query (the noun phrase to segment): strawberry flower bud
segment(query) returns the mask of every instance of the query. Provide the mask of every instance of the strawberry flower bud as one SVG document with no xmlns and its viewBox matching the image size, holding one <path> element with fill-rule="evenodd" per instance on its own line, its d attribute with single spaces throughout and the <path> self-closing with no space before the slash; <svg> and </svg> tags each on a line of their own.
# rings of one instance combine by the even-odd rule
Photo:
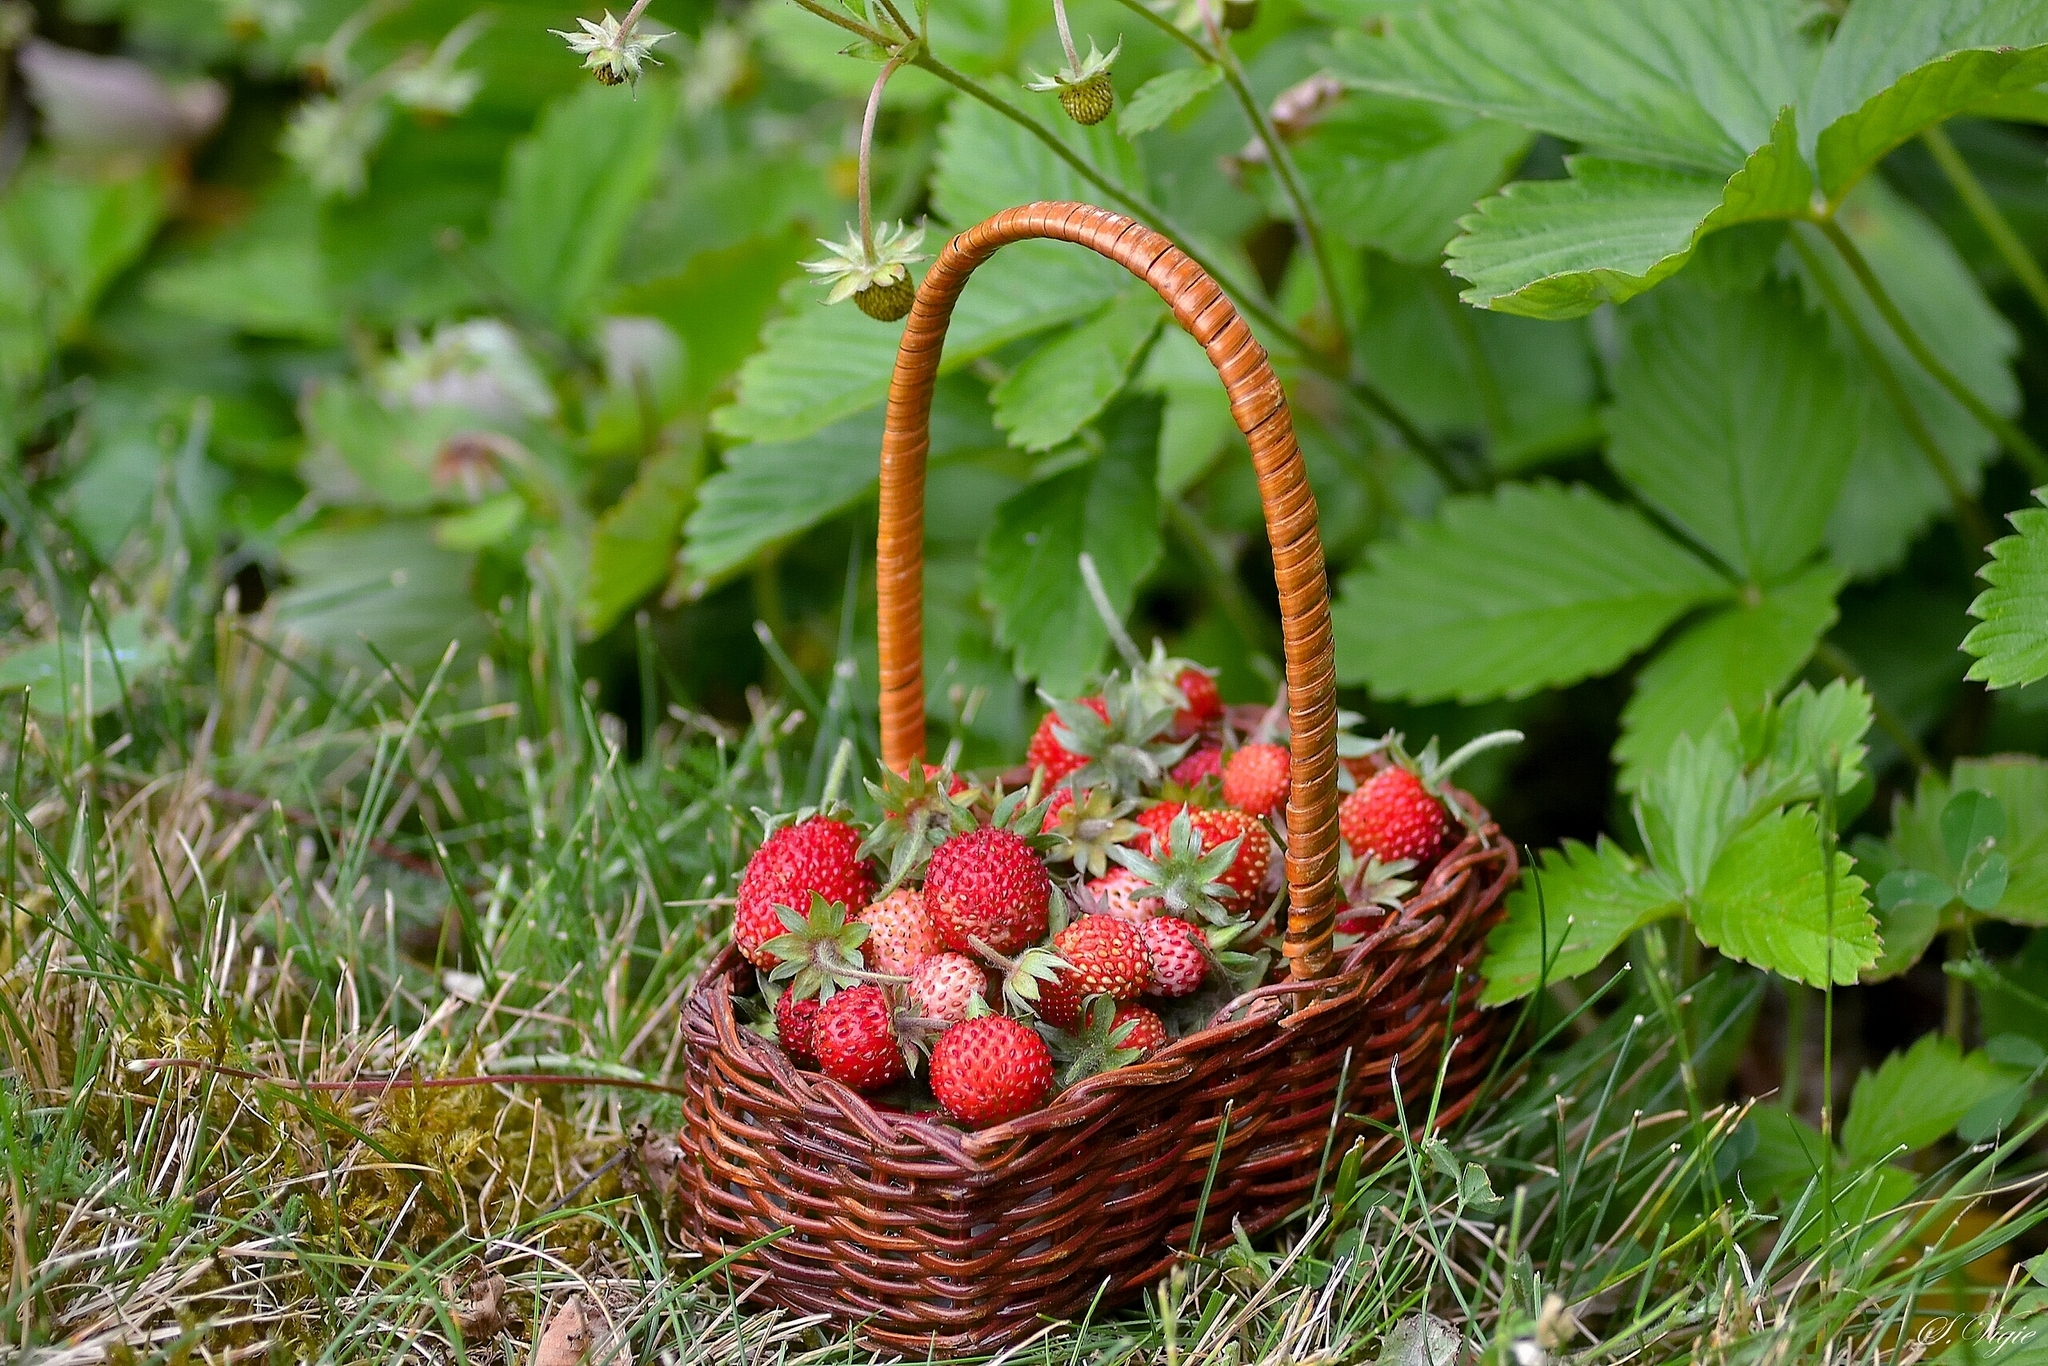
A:
<svg viewBox="0 0 2048 1366">
<path fill-rule="evenodd" d="M 580 34 L 550 29 L 555 36 L 565 40 L 573 52 L 585 57 L 584 68 L 591 71 L 605 85 L 637 83 L 644 62 L 660 63 L 650 55 L 655 44 L 674 35 L 667 33 L 642 31 L 632 22 L 634 15 L 623 24 L 606 11 L 602 20 L 596 23 L 579 17 Z"/>
</svg>

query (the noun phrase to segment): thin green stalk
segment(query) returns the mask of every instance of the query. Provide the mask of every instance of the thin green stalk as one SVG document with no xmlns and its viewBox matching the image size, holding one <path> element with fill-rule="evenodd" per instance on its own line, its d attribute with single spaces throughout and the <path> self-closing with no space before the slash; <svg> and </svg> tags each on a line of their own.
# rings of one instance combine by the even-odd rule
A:
<svg viewBox="0 0 2048 1366">
<path fill-rule="evenodd" d="M 1807 992 L 1800 984 L 1788 981 L 1786 985 L 1786 1020 L 1780 1091 L 1780 1103 L 1786 1111 L 1796 1113 L 1800 1099 L 1807 1014 Z"/>
<path fill-rule="evenodd" d="M 1918 364 L 2026 466 L 2035 482 L 2048 482 L 2048 455 L 2012 422 L 1987 406 L 1928 345 L 1900 311 L 1862 253 L 1837 220 L 1822 219 L 1816 224 L 1834 247 L 1879 312 Z"/>
<path fill-rule="evenodd" d="M 2048 277 L 1941 126 L 1935 126 L 1923 133 L 1921 139 L 1959 198 L 2046 319 L 2048 316 Z"/>
<path fill-rule="evenodd" d="M 1944 1017 L 1944 1032 L 1949 1039 L 1960 1045 L 1964 1038 L 1967 1010 L 1965 978 L 1950 972 L 1947 976 L 1947 988 Z M 1960 964 L 1968 960 L 1971 950 L 1970 932 L 1967 923 L 1952 928 L 1946 936 L 1949 962 Z"/>
<path fill-rule="evenodd" d="M 1995 535 L 1983 510 L 1962 483 L 1946 453 L 1913 404 L 1904 384 L 1812 247 L 1795 231 L 1789 239 L 1808 269 L 1808 273 L 1828 305 L 1848 332 L 1912 439 L 1949 496 L 1954 512 L 1966 535 L 1979 548 L 1989 544 Z"/>
</svg>

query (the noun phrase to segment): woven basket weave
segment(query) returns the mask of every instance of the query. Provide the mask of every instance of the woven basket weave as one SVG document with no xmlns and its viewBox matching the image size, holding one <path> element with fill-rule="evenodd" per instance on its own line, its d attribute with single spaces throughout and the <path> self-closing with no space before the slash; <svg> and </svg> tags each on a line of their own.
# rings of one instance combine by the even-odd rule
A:
<svg viewBox="0 0 2048 1366">
<path fill-rule="evenodd" d="M 1316 512 L 1281 390 L 1260 348 L 1214 281 L 1160 235 L 1123 217 L 1083 205 L 1043 202 L 1004 212 L 952 239 L 920 286 L 892 378 L 882 456 L 878 605 L 884 760 L 900 771 L 924 753 L 921 611 L 924 476 L 931 397 L 949 316 L 971 271 L 1008 243 L 1041 237 L 1085 245 L 1151 283 L 1214 362 L 1254 457 L 1281 598 L 1293 762 L 1287 808 L 1289 912 L 1283 977 L 1237 998 L 1201 1030 L 1172 1041 L 1144 1061 L 1072 1085 L 1039 1112 L 976 1133 L 881 1107 L 820 1075 L 797 1071 L 778 1047 L 737 1023 L 731 999 L 752 989 L 751 968 L 728 948 L 683 1008 L 687 1052 L 681 1181 L 687 1231 L 708 1258 L 787 1232 L 737 1259 L 734 1282 L 759 1300 L 852 1327 L 871 1345 L 922 1355 L 992 1349 L 1145 1287 L 1185 1249 L 1215 1240 L 1236 1221 L 1257 1235 L 1308 1200 L 1326 1157 L 1395 1121 L 1397 1080 L 1411 1118 L 1425 1113 L 1441 1072 L 1440 1121 L 1463 1111 L 1498 1048 L 1494 1018 L 1478 1011 L 1477 960 L 1519 866 L 1515 849 L 1462 793 L 1477 826 L 1400 909 L 1333 961 L 1337 849 L 1334 660 Z"/>
</svg>

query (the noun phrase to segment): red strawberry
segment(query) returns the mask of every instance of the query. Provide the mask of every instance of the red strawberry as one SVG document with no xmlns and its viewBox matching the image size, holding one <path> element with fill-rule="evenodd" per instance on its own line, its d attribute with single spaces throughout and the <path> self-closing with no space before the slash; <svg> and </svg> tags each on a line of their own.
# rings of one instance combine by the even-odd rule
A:
<svg viewBox="0 0 2048 1366">
<path fill-rule="evenodd" d="M 1042 1106 L 1053 1085 L 1053 1059 L 1048 1045 L 1030 1027 L 1003 1015 L 988 1015 L 955 1024 L 940 1037 L 931 1057 L 930 1079 L 933 1092 L 947 1115 L 977 1129 L 1016 1118 Z"/>
<path fill-rule="evenodd" d="M 1204 951 L 1208 944 L 1201 930 L 1190 922 L 1169 916 L 1150 919 L 1139 926 L 1152 969 L 1147 988 L 1149 994 L 1171 998 L 1189 995 L 1199 988 L 1208 975 L 1209 964 Z"/>
<path fill-rule="evenodd" d="M 1238 748 L 1224 768 L 1222 778 L 1223 797 L 1228 804 L 1256 816 L 1274 816 L 1283 808 L 1288 794 L 1291 756 L 1286 748 L 1268 743 L 1251 743 Z"/>
<path fill-rule="evenodd" d="M 1376 858 L 1385 863 L 1408 859 L 1421 868 L 1433 861 L 1443 849 L 1450 824 L 1449 814 L 1413 772 L 1401 767 L 1387 767 L 1345 798 L 1339 809 L 1340 833 L 1357 858 Z"/>
<path fill-rule="evenodd" d="M 1054 733 L 1059 718 L 1049 710 L 1041 720 L 1027 748 L 1027 762 L 1034 767 L 1043 767 L 1046 771 L 1046 783 L 1054 784 L 1086 764 L 1087 758 L 1067 750 L 1059 742 Z M 1080 699 L 1081 703 L 1097 713 L 1106 722 L 1108 718 L 1107 704 L 1100 696 Z"/>
<path fill-rule="evenodd" d="M 1145 832 L 1132 841 L 1138 852 L 1157 858 L 1165 850 L 1172 820 L 1185 810 L 1193 827 L 1201 835 L 1204 849 L 1212 849 L 1229 840 L 1242 836 L 1242 842 L 1230 868 L 1219 879 L 1241 901 L 1252 901 L 1261 895 L 1273 852 L 1272 842 L 1263 825 L 1252 815 L 1233 808 L 1207 809 L 1176 802 L 1161 802 L 1134 817 Z"/>
<path fill-rule="evenodd" d="M 926 905 L 942 946 L 957 953 L 974 953 L 970 939 L 978 938 L 1001 954 L 1014 954 L 1046 935 L 1051 884 L 1047 869 L 1024 839 L 1011 830 L 982 827 L 944 841 L 932 854 L 924 890 Z"/>
<path fill-rule="evenodd" d="M 1188 705 L 1175 713 L 1175 733 L 1183 737 L 1207 729 L 1222 718 L 1223 708 L 1216 682 L 1210 674 L 1194 666 L 1182 668 L 1175 681 Z"/>
<path fill-rule="evenodd" d="M 737 890 L 734 936 L 740 951 L 757 967 L 770 970 L 778 961 L 761 950 L 767 941 L 785 932 L 775 907 L 786 906 L 807 915 L 813 893 L 850 909 L 865 905 L 875 889 L 875 878 L 859 854 L 861 836 L 852 826 L 821 815 L 776 831 L 750 858 Z"/>
<path fill-rule="evenodd" d="M 907 992 L 920 1017 L 956 1024 L 966 1019 L 969 1002 L 976 996 L 986 997 L 989 989 L 988 974 L 976 961 L 962 954 L 947 952 L 930 956 L 916 969 Z"/>
<path fill-rule="evenodd" d="M 1085 915 L 1060 932 L 1052 941 L 1054 951 L 1071 966 L 1040 986 L 1037 1014 L 1058 1029 L 1073 1030 L 1079 1022 L 1081 1006 L 1086 997 L 1102 993 L 1120 1001 L 1133 1000 L 1145 991 L 1152 974 L 1143 934 L 1131 923 L 1104 915 Z"/>
<path fill-rule="evenodd" d="M 1117 1006 L 1111 1029 L 1113 1038 L 1116 1030 L 1129 1023 L 1132 1027 L 1116 1046 L 1123 1049 L 1138 1049 L 1148 1053 L 1164 1045 L 1168 1038 L 1163 1021 L 1157 1013 L 1144 1006 L 1121 1002 Z"/>
<path fill-rule="evenodd" d="M 1144 880 L 1129 869 L 1116 867 L 1101 877 L 1090 880 L 1086 886 L 1098 904 L 1098 913 L 1132 923 L 1143 923 L 1158 913 L 1158 898 L 1144 895 Z"/>
<path fill-rule="evenodd" d="M 815 1020 L 823 1004 L 815 997 L 798 998 L 793 991 L 784 991 L 774 1004 L 774 1014 L 779 1041 L 785 1053 L 798 1064 L 815 1064 L 817 1059 L 812 1047 L 812 1037 Z"/>
<path fill-rule="evenodd" d="M 906 1076 L 905 1063 L 896 1038 L 891 1007 L 887 996 L 879 986 L 863 985 L 836 993 L 818 1009 L 811 1028 L 811 1047 L 825 1075 L 857 1091 L 874 1091 Z"/>
<path fill-rule="evenodd" d="M 909 976 L 923 962 L 939 950 L 936 934 L 920 892 L 903 886 L 862 910 L 856 919 L 870 927 L 869 936 L 861 946 L 862 957 L 870 971 L 897 976 Z"/>
<path fill-rule="evenodd" d="M 1191 788 L 1205 779 L 1222 773 L 1223 767 L 1221 746 L 1216 745 L 1203 745 L 1183 757 L 1170 771 L 1172 781 L 1186 788 Z"/>
</svg>

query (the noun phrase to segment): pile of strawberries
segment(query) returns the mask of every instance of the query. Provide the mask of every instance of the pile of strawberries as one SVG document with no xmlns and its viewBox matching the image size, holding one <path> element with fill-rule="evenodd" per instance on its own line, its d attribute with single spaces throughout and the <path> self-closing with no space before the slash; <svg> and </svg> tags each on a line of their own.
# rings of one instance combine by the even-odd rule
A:
<svg viewBox="0 0 2048 1366">
<path fill-rule="evenodd" d="M 758 1029 L 775 1037 L 790 1060 L 861 1092 L 891 1091 L 890 1100 L 909 1110 L 930 1105 L 910 1080 L 926 1057 L 930 1096 L 950 1119 L 978 1129 L 1040 1109 L 1060 1084 L 1135 1061 L 1206 1022 L 1230 998 L 1268 977 L 1285 900 L 1284 849 L 1290 751 L 1265 734 L 1283 721 L 1277 705 L 1247 739 L 1232 732 L 1211 672 L 1155 651 L 1089 697 L 1052 703 L 1028 746 L 1028 772 L 979 783 L 930 764 L 867 785 L 881 816 L 868 826 L 833 804 L 778 825 L 749 860 L 737 889 L 734 943 L 758 972 L 765 1006 Z M 1339 919 L 1340 944 L 1368 932 L 1452 844 L 1462 810 L 1441 800 L 1449 764 L 1436 761 L 1434 744 L 1412 761 L 1394 736 L 1370 742 L 1347 734 L 1340 745 L 1350 789 L 1340 809 L 1348 909 Z"/>
</svg>

